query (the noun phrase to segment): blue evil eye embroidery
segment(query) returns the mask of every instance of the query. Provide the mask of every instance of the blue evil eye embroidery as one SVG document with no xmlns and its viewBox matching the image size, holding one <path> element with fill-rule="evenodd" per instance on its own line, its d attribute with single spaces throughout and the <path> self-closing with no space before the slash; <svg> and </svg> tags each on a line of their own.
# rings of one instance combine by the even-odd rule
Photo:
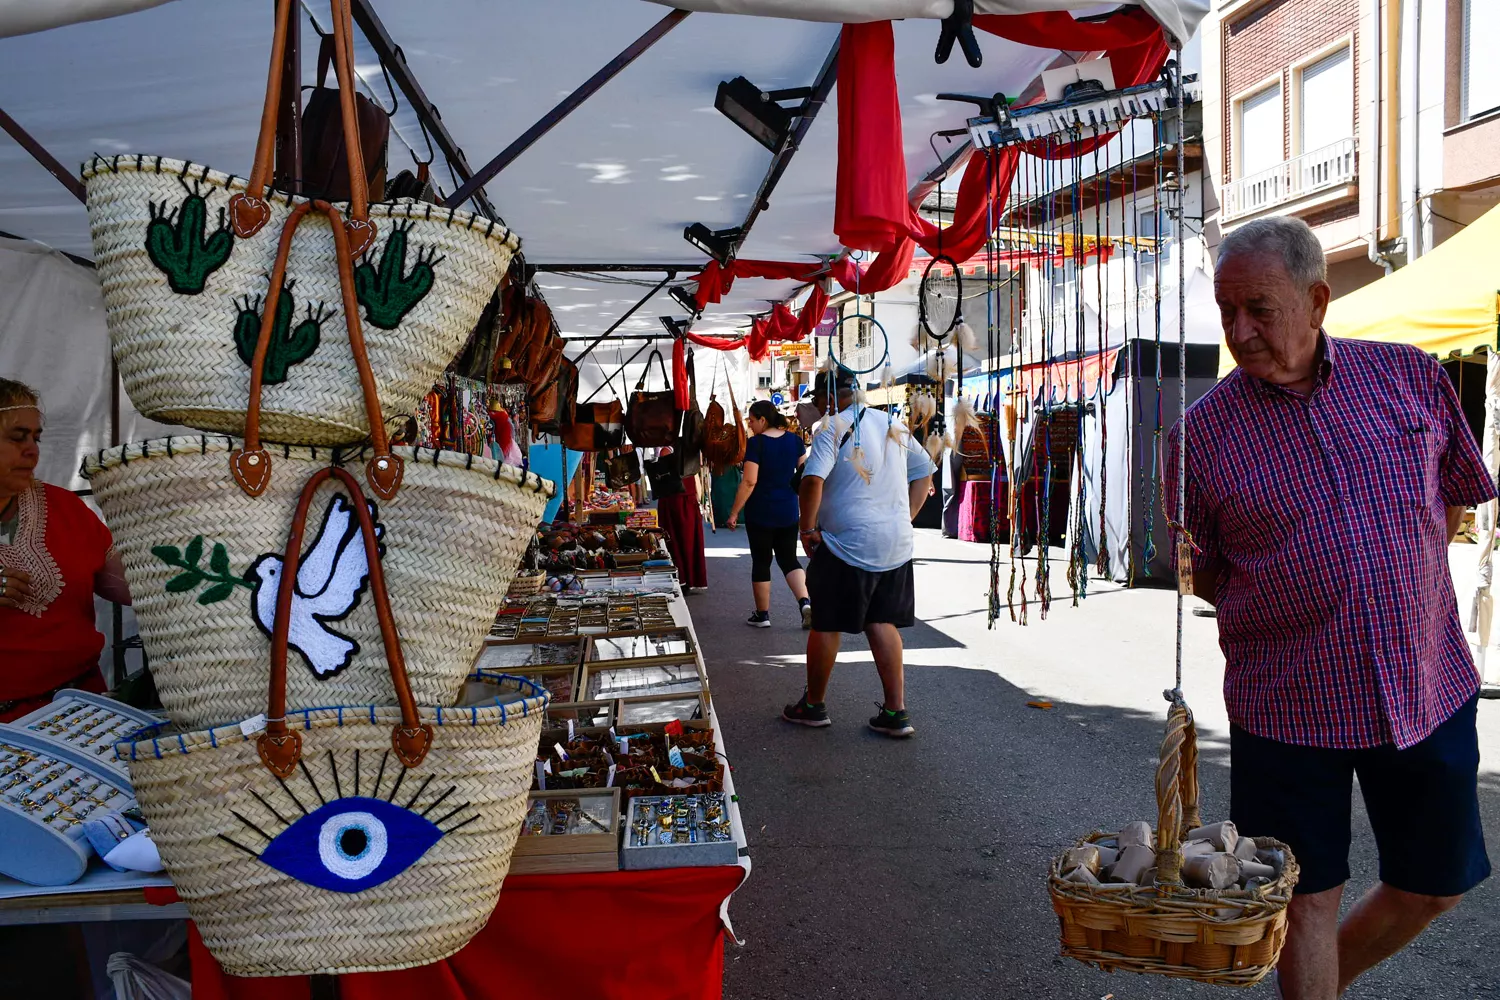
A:
<svg viewBox="0 0 1500 1000">
<path fill-rule="evenodd" d="M 259 822 L 233 810 L 234 818 L 251 834 L 265 841 L 258 851 L 222 833 L 219 837 L 272 867 L 304 883 L 334 892 L 357 893 L 388 881 L 410 868 L 441 838 L 478 818 L 477 813 L 445 827 L 470 805 L 466 802 L 441 809 L 457 787 L 453 785 L 439 795 L 427 796 L 433 778 L 429 775 L 403 803 L 396 801 L 408 769 L 398 766 L 387 794 L 381 794 L 390 751 L 382 756 L 374 786 L 368 794 L 360 794 L 359 752 L 353 752 L 353 794 L 344 795 L 334 754 L 328 755 L 336 797 L 328 801 L 303 760 L 298 762 L 301 777 L 320 804 L 310 812 L 303 798 L 285 780 L 276 779 L 291 808 L 282 805 L 288 814 L 301 813 L 289 821 L 273 803 L 251 788 L 250 793 L 273 819 Z M 280 833 L 267 832 L 281 826 Z"/>
</svg>

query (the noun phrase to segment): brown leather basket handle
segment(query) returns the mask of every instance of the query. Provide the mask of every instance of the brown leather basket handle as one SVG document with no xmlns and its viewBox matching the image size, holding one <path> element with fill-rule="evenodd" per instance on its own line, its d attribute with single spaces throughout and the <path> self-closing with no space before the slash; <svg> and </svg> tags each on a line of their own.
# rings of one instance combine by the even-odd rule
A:
<svg viewBox="0 0 1500 1000">
<path fill-rule="evenodd" d="M 337 478 L 348 490 L 359 523 L 367 560 L 369 585 L 393 685 L 401 713 L 401 722 L 392 729 L 392 748 L 404 767 L 416 767 L 422 762 L 434 741 L 433 727 L 421 723 L 410 687 L 399 638 L 391 612 L 373 519 L 366 500 L 355 478 L 342 468 L 327 467 L 317 470 L 302 489 L 291 526 L 279 583 L 271 649 L 271 664 L 266 729 L 257 739 L 257 750 L 265 766 L 281 779 L 291 776 L 301 758 L 301 735 L 286 724 L 287 657 L 290 613 L 308 513 L 317 488 L 329 478 Z"/>
<path fill-rule="evenodd" d="M 346 145 L 346 160 L 350 176 L 350 216 L 343 224 L 349 235 L 352 256 L 358 258 L 371 244 L 376 233 L 368 212 L 368 188 L 359 136 L 355 102 L 352 35 L 353 29 L 349 0 L 331 0 L 334 67 L 339 85 L 341 119 Z M 266 196 L 272 168 L 275 131 L 280 108 L 282 71 L 293 4 L 292 0 L 277 0 L 271 59 L 265 100 L 254 160 L 246 191 L 234 194 L 229 202 L 231 224 L 236 236 L 243 238 L 254 236 L 270 221 L 270 209 Z"/>
<path fill-rule="evenodd" d="M 1197 738 L 1192 713 L 1181 700 L 1173 701 L 1168 715 L 1166 733 L 1161 747 L 1156 782 L 1158 813 L 1156 857 L 1158 883 L 1180 884 L 1184 860 L 1181 850 L 1181 839 L 1187 831 L 1202 826 L 1199 808 L 1199 791 L 1197 769 Z"/>
<path fill-rule="evenodd" d="M 264 366 L 279 299 L 285 278 L 289 252 L 296 228 L 311 211 L 327 215 L 333 235 L 348 337 L 361 386 L 374 454 L 366 466 L 367 481 L 380 499 L 387 500 L 396 495 L 404 474 L 404 460 L 391 453 L 384 420 L 362 332 L 354 284 L 352 254 L 339 211 L 326 201 L 317 200 L 297 205 L 284 224 L 262 316 L 256 348 L 251 361 L 251 382 L 247 407 L 243 448 L 231 451 L 230 466 L 234 479 L 249 496 L 259 496 L 269 484 L 271 457 L 260 442 L 260 416 Z"/>
</svg>

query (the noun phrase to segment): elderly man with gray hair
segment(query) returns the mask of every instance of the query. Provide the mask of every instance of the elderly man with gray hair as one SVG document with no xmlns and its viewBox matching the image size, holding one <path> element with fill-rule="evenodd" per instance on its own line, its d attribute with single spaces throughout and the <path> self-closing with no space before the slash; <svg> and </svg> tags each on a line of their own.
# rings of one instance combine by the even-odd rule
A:
<svg viewBox="0 0 1500 1000">
<path fill-rule="evenodd" d="M 1355 978 L 1404 947 L 1490 873 L 1478 808 L 1476 705 L 1479 680 L 1460 624 L 1446 551 L 1466 508 L 1497 495 L 1449 380 L 1437 361 L 1413 346 L 1335 339 L 1321 329 L 1330 297 L 1323 252 L 1314 233 L 1297 218 L 1250 221 L 1226 236 L 1219 249 L 1214 286 L 1227 346 L 1239 367 L 1187 410 L 1186 502 L 1180 520 L 1194 542 L 1195 593 L 1216 605 L 1231 731 L 1231 816 L 1241 831 L 1278 838 L 1290 845 L 1302 866 L 1277 977 L 1286 1000 L 1334 1000 Z M 1339 920 L 1351 835 L 1351 799 L 1356 775 L 1378 845 L 1381 879 Z M 1169 470 L 1166 497 L 1176 498 L 1176 469 Z"/>
</svg>

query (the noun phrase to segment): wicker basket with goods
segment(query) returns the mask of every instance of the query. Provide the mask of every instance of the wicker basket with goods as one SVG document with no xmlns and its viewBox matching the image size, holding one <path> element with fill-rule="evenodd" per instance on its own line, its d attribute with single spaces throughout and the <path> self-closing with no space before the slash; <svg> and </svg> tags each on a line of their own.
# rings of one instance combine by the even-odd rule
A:
<svg viewBox="0 0 1500 1000">
<path fill-rule="evenodd" d="M 1147 823 L 1131 823 L 1119 832 L 1091 834 L 1051 863 L 1048 891 L 1060 922 L 1062 954 L 1105 969 L 1152 973 L 1217 985 L 1250 986 L 1262 980 L 1275 966 L 1286 937 L 1288 905 L 1300 870 L 1287 845 L 1268 838 L 1239 836 L 1231 822 L 1204 826 L 1199 815 L 1196 732 L 1190 710 L 1178 699 L 1171 708 L 1156 777 L 1158 821 L 1154 836 Z"/>
</svg>

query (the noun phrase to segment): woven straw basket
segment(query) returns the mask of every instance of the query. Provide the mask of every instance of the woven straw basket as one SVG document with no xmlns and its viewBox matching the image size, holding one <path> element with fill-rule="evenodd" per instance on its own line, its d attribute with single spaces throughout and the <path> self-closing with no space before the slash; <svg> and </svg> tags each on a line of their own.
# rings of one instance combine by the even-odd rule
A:
<svg viewBox="0 0 1500 1000">
<path fill-rule="evenodd" d="M 1216 985 L 1251 986 L 1263 979 L 1276 965 L 1287 932 L 1287 909 L 1300 869 L 1288 847 L 1275 839 L 1255 837 L 1256 844 L 1284 852 L 1284 868 L 1275 883 L 1258 889 L 1202 890 L 1173 884 L 1150 887 L 1082 884 L 1063 879 L 1062 856 L 1052 861 L 1048 889 L 1060 922 L 1062 954 L 1111 971 L 1116 969 L 1188 979 Z M 1190 711 L 1179 701 L 1171 708 L 1156 783 L 1158 803 L 1157 864 L 1164 881 L 1175 882 L 1182 865 L 1181 836 L 1199 825 L 1196 734 Z M 1107 838 L 1108 834 L 1098 832 L 1078 842 L 1083 845 Z"/>
<path fill-rule="evenodd" d="M 279 557 L 302 483 L 319 467 L 360 462 L 366 451 L 268 445 L 277 467 L 263 496 L 248 497 L 227 473 L 227 456 L 240 442 L 226 437 L 195 436 L 139 442 L 93 455 L 82 464 L 123 558 L 141 633 L 164 706 L 177 724 L 194 729 L 252 715 L 263 707 L 273 591 L 284 563 Z M 376 506 L 393 611 L 403 627 L 411 685 L 420 704 L 453 705 L 542 513 L 553 484 L 511 467 L 464 454 L 398 447 L 392 452 L 405 466 L 400 493 Z M 387 702 L 389 685 L 379 643 L 378 621 L 364 583 L 348 490 L 330 485 L 318 496 L 306 551 L 319 554 L 302 570 L 303 615 L 292 625 L 294 652 L 289 683 L 292 704 L 305 707 Z"/>
<path fill-rule="evenodd" d="M 262 429 L 272 440 L 324 445 L 361 441 L 370 431 L 345 327 L 339 270 L 328 217 L 313 217 L 286 254 L 278 303 L 269 304 L 270 276 L 277 268 L 279 236 L 293 208 L 308 201 L 269 191 L 268 185 L 288 22 L 294 4 L 279 0 L 261 131 L 251 175 L 241 179 L 181 160 L 142 155 L 95 157 L 83 169 L 92 239 L 114 354 L 132 403 L 152 419 L 241 435 L 250 388 L 250 362 L 262 317 L 271 322 Z M 353 278 L 379 397 L 387 418 L 411 412 L 466 340 L 504 273 L 519 241 L 497 222 L 421 202 L 370 205 L 353 104 L 354 82 L 347 4 L 335 3 L 332 22 L 352 196 L 347 209 Z"/>
<path fill-rule="evenodd" d="M 113 349 L 127 392 L 137 409 L 156 420 L 229 433 L 242 434 L 250 380 L 246 329 L 257 330 L 278 248 L 278 235 L 293 207 L 307 199 L 272 195 L 269 225 L 249 239 L 235 238 L 224 222 L 231 193 L 246 190 L 246 180 L 176 159 L 121 156 L 95 159 L 84 170 L 92 235 Z M 519 242 L 494 221 L 419 202 L 371 205 L 375 242 L 355 270 L 368 353 L 386 418 L 412 412 L 469 336 Z M 369 431 L 344 320 L 329 220 L 316 216 L 301 226 L 289 256 L 264 395 L 263 430 L 270 439 L 322 445 L 360 441 Z M 174 221 L 181 240 L 198 251 L 171 256 L 148 236 Z M 217 238 L 224 262 L 199 282 L 199 274 L 218 257 L 202 248 Z"/>
<path fill-rule="evenodd" d="M 115 749 L 128 763 L 137 796 L 165 865 L 208 947 L 227 973 L 238 976 L 302 975 L 394 970 L 435 962 L 456 952 L 485 924 L 496 903 L 522 820 L 547 699 L 544 689 L 517 677 L 489 678 L 495 697 L 485 705 L 459 709 L 417 708 L 405 678 L 394 619 L 381 615 L 389 669 L 385 701 L 394 689 L 399 706 L 286 710 L 286 617 L 279 617 L 266 717 L 190 734 L 145 731 Z M 385 590 L 377 559 L 370 583 L 378 604 Z M 300 528 L 285 554 L 295 564 Z M 289 585 L 279 595 L 284 608 L 292 596 Z M 360 544 L 372 545 L 362 520 Z"/>
</svg>

